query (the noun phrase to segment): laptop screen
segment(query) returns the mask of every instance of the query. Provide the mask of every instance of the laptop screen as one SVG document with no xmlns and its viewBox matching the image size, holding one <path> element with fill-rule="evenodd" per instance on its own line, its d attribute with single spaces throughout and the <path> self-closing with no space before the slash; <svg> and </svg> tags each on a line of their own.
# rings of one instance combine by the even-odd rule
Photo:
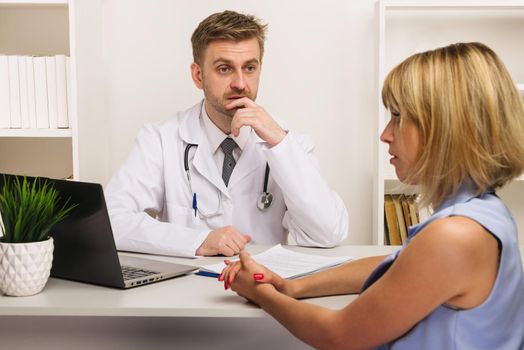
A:
<svg viewBox="0 0 524 350">
<path fill-rule="evenodd" d="M 122 287 L 124 284 L 117 252 L 113 236 L 102 187 L 101 184 L 52 179 L 40 177 L 38 181 L 48 181 L 58 191 L 60 199 L 59 204 L 60 208 L 69 198 L 69 202 L 77 205 L 64 220 L 55 225 L 51 230 L 51 235 L 54 240 L 54 249 L 51 276 L 92 283 L 117 287 Z M 17 177 L 22 181 L 23 176 L 0 174 L 0 185 L 3 186 L 5 179 Z M 30 183 L 35 182 L 35 177 L 26 177 Z"/>
</svg>

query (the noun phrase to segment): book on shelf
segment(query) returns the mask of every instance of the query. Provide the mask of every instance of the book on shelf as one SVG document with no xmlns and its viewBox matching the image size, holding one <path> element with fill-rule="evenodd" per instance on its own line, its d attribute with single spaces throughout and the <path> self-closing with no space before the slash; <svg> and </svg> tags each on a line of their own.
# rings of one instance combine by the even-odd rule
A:
<svg viewBox="0 0 524 350">
<path fill-rule="evenodd" d="M 20 84 L 18 62 L 18 56 L 8 55 L 9 79 L 9 85 L 10 107 L 10 116 L 11 120 L 10 125 L 11 128 L 21 128 L 21 115 L 20 92 Z"/>
<path fill-rule="evenodd" d="M 417 201 L 417 195 L 405 194 L 384 194 L 384 200 L 385 244 L 392 245 L 400 245 L 405 243 L 408 238 L 409 227 L 418 224 L 430 215 L 428 208 L 419 208 Z"/>
<path fill-rule="evenodd" d="M 58 128 L 69 128 L 68 117 L 67 89 L 66 74 L 66 55 L 55 55 L 56 75 L 56 84 L 57 106 L 57 124 Z"/>
<path fill-rule="evenodd" d="M 398 223 L 395 205 L 393 199 L 392 195 L 385 195 L 384 200 L 384 209 L 385 213 L 386 231 L 385 229 L 387 241 L 389 245 L 401 245 L 401 238 Z"/>
<path fill-rule="evenodd" d="M 70 102 L 71 97 L 68 91 L 68 79 L 70 78 L 69 57 L 64 55 L 50 56 L 40 56 L 0 55 L 0 128 L 21 128 L 25 129 L 38 128 L 69 128 Z"/>
<path fill-rule="evenodd" d="M 48 108 L 49 128 L 54 129 L 58 128 L 58 114 L 57 95 L 56 64 L 55 57 L 50 56 L 46 57 L 45 56 L 46 64 L 47 94 L 48 102 Z"/>
<path fill-rule="evenodd" d="M 27 69 L 25 56 L 17 56 L 18 64 L 19 79 L 20 91 L 20 106 L 21 124 L 21 128 L 26 129 L 30 128 L 29 115 L 29 103 L 28 99 L 29 95 L 28 90 L 28 86 Z"/>
<path fill-rule="evenodd" d="M 407 203 L 409 208 L 409 212 L 411 225 L 415 225 L 419 223 L 420 223 L 418 207 L 416 201 L 416 195 L 409 195 L 411 196 L 407 196 Z"/>
<path fill-rule="evenodd" d="M 392 195 L 393 202 L 395 207 L 396 219 L 398 223 L 398 227 L 400 236 L 400 243 L 403 244 L 407 241 L 407 227 L 409 226 L 406 221 L 406 218 L 403 211 L 403 206 L 402 201 L 404 201 L 403 195 Z"/>
<path fill-rule="evenodd" d="M 27 94 L 28 108 L 29 124 L 29 128 L 37 128 L 37 123 L 35 95 L 35 84 L 34 71 L 33 56 L 23 56 L 26 62 L 26 66 L 27 76 L 26 74 L 27 82 Z"/>
<path fill-rule="evenodd" d="M 35 88 L 35 96 L 36 118 L 36 128 L 49 128 L 48 105 L 46 69 L 46 57 L 33 57 L 34 76 Z"/>
<path fill-rule="evenodd" d="M 400 201 L 402 208 L 405 221 L 406 227 L 411 227 L 409 226 L 413 225 L 410 214 L 409 209 L 408 195 L 402 194 L 401 197 Z"/>
<path fill-rule="evenodd" d="M 8 60 L 6 55 L 0 55 L 0 77 L 4 77 L 0 79 L 0 128 L 10 128 L 11 124 L 10 109 L 9 82 L 9 73 Z"/>
<path fill-rule="evenodd" d="M 67 107 L 68 123 L 68 127 L 71 127 L 71 119 L 73 115 L 73 110 L 72 105 L 73 107 L 72 96 L 72 91 L 71 70 L 71 61 L 69 56 L 65 56 L 66 72 L 66 78 L 67 100 Z"/>
</svg>

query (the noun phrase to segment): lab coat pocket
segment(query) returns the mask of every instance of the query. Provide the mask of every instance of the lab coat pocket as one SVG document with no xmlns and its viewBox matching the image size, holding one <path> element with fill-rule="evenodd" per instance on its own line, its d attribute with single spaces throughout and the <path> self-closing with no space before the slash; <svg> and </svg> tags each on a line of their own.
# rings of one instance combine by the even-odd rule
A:
<svg viewBox="0 0 524 350">
<path fill-rule="evenodd" d="M 172 204 L 174 203 L 167 202 L 169 216 L 168 221 L 178 226 L 192 228 L 201 228 L 205 226 L 199 216 L 197 212 L 195 216 L 195 211 L 189 207 L 184 207 L 177 205 Z"/>
</svg>

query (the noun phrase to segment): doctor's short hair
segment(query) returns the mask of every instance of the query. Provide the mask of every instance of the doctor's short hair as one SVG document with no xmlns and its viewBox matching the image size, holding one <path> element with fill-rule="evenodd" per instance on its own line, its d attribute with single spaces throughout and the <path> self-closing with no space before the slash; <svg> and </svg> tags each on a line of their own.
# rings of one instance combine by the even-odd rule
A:
<svg viewBox="0 0 524 350">
<path fill-rule="evenodd" d="M 414 169 L 405 182 L 419 185 L 422 193 L 421 204 L 437 206 L 448 196 L 453 195 L 464 181 L 471 181 L 479 194 L 490 188 L 497 189 L 522 174 L 524 167 L 524 105 L 522 97 L 500 58 L 487 45 L 472 42 L 455 44 L 411 56 L 394 68 L 386 77 L 382 91 L 382 100 L 387 109 L 400 113 L 400 129 L 406 120 L 413 122 L 418 128 L 421 141 L 421 155 Z"/>
<path fill-rule="evenodd" d="M 243 14 L 233 11 L 225 11 L 213 14 L 204 19 L 198 26 L 193 33 L 191 39 L 194 63 L 202 64 L 204 52 L 207 47 L 211 42 L 221 40 L 228 40 L 241 41 L 256 38 L 258 42 L 260 50 L 260 60 L 262 60 L 264 50 L 264 46 L 267 24 L 262 23 L 260 19 L 252 15 Z"/>
</svg>

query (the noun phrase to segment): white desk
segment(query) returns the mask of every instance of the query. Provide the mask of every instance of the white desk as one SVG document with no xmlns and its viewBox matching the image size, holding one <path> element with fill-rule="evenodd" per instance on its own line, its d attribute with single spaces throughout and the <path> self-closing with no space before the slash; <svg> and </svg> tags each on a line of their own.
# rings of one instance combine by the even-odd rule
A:
<svg viewBox="0 0 524 350">
<path fill-rule="evenodd" d="M 7 297 L 0 294 L 0 343 L 2 349 L 93 349 L 186 349 L 244 349 L 249 344 L 250 349 L 301 349 L 308 348 L 288 334 L 286 330 L 269 317 L 261 309 L 246 302 L 231 291 L 224 292 L 223 284 L 210 277 L 190 275 L 128 290 L 120 290 L 51 278 L 41 293 L 30 297 Z M 382 246 L 345 246 L 332 249 L 322 249 L 290 247 L 298 250 L 321 255 L 348 255 L 358 257 L 385 254 L 395 251 L 398 247 Z M 353 300 L 354 296 L 338 296 L 310 299 L 306 301 L 334 309 L 339 309 Z M 191 260 L 178 258 L 154 257 L 160 260 L 181 262 L 198 266 L 220 261 L 224 258 L 204 258 Z M 267 247 L 249 247 L 254 254 Z M 521 253 L 524 258 L 524 246 L 521 246 Z"/>
<path fill-rule="evenodd" d="M 20 298 L 0 296 L 0 315 L 33 316 L 101 316 L 180 317 L 265 317 L 264 311 L 240 298 L 233 292 L 225 292 L 222 284 L 214 278 L 193 275 L 187 275 L 153 284 L 126 290 L 122 290 L 51 278 L 42 292 L 34 296 Z M 331 249 L 290 247 L 294 249 L 320 255 L 348 255 L 358 257 L 380 254 L 387 254 L 397 249 L 390 247 L 366 246 L 347 246 Z M 191 259 L 149 256 L 160 260 L 181 262 L 185 264 L 198 266 L 223 261 L 223 257 Z M 349 296 L 332 297 L 312 299 L 311 302 L 333 308 L 339 308 L 347 304 Z M 259 252 L 270 247 L 248 247 L 251 252 Z"/>
</svg>

